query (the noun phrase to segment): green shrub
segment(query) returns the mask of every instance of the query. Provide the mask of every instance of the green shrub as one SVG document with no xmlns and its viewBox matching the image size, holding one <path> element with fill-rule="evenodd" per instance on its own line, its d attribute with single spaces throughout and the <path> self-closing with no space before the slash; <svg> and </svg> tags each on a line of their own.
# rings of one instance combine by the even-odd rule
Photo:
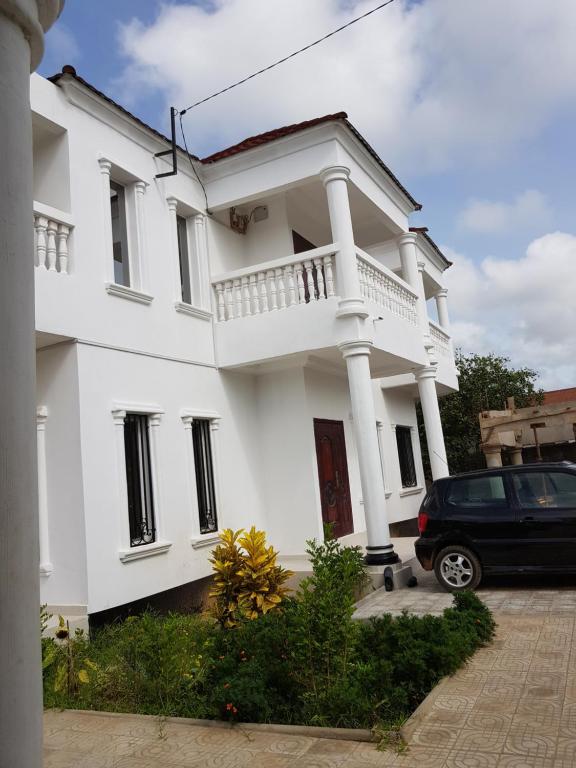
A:
<svg viewBox="0 0 576 768">
<path fill-rule="evenodd" d="M 313 576 L 303 581 L 295 597 L 282 600 L 282 610 L 271 610 L 251 621 L 246 615 L 235 616 L 235 627 L 223 632 L 215 620 L 195 614 L 173 614 L 161 616 L 148 612 L 98 630 L 90 644 L 80 631 L 71 638 L 65 625 L 60 628 L 61 639 L 42 637 L 45 704 L 50 707 L 70 707 L 251 722 L 269 722 L 352 727 L 392 726 L 414 709 L 442 677 L 454 673 L 477 648 L 491 640 L 495 629 L 491 614 L 475 594 L 466 592 L 454 595 L 454 605 L 440 616 L 383 616 L 364 623 L 352 620 L 356 596 L 366 577 L 361 551 L 357 548 L 346 548 L 330 538 L 323 543 L 309 542 L 308 550 L 313 566 Z M 43 612 L 42 623 L 45 629 L 47 617 Z"/>
</svg>

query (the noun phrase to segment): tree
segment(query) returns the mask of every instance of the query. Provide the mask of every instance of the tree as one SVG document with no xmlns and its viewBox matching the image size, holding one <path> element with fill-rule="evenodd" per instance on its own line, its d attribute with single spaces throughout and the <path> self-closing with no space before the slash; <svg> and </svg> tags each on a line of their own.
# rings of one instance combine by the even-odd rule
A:
<svg viewBox="0 0 576 768">
<path fill-rule="evenodd" d="M 449 465 L 451 474 L 485 467 L 484 457 L 480 447 L 479 412 L 487 410 L 499 410 L 505 408 L 507 397 L 515 397 L 516 407 L 525 407 L 533 403 L 542 403 L 544 391 L 535 388 L 536 372 L 528 368 L 515 369 L 511 367 L 509 358 L 493 354 L 485 355 L 471 354 L 466 356 L 459 349 L 456 353 L 456 364 L 460 372 L 458 392 L 452 393 L 440 399 L 440 410 Z M 418 422 L 426 476 L 430 479 L 430 474 L 424 427 L 420 406 L 418 406 Z"/>
</svg>

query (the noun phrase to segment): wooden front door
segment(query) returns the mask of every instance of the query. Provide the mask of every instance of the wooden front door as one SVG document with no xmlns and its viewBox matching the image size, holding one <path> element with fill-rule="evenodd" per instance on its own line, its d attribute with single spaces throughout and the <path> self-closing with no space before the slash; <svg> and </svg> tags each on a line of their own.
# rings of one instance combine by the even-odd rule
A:
<svg viewBox="0 0 576 768">
<path fill-rule="evenodd" d="M 333 525 L 334 536 L 339 537 L 353 533 L 353 524 L 343 422 L 323 419 L 314 419 L 314 427 L 323 522 Z"/>
</svg>

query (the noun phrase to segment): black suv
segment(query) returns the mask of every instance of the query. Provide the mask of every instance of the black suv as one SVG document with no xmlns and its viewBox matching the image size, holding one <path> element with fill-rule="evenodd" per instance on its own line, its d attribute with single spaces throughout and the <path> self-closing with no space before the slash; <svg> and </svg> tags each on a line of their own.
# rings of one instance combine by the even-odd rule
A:
<svg viewBox="0 0 576 768">
<path fill-rule="evenodd" d="M 502 467 L 443 478 L 434 482 L 423 501 L 418 518 L 420 537 L 415 543 L 416 555 L 425 570 L 434 570 L 439 582 L 450 592 L 476 588 L 484 574 L 526 572 L 576 573 L 576 463 L 562 462 Z"/>
</svg>

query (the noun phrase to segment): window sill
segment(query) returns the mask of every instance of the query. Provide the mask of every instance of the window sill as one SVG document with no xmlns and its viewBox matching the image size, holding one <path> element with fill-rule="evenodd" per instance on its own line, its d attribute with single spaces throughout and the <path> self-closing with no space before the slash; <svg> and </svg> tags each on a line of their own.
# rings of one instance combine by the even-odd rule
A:
<svg viewBox="0 0 576 768">
<path fill-rule="evenodd" d="M 399 496 L 402 497 L 408 496 L 415 495 L 422 493 L 424 488 L 421 486 L 414 487 L 404 488 L 399 492 Z"/>
<path fill-rule="evenodd" d="M 119 558 L 124 564 L 132 561 L 165 553 L 169 550 L 172 545 L 172 542 L 161 541 L 124 550 L 119 550 Z"/>
<path fill-rule="evenodd" d="M 178 302 L 174 302 L 174 307 L 177 312 L 195 317 L 202 320 L 211 321 L 213 316 L 212 312 L 195 307 L 193 305 L 183 302 L 176 301 Z"/>
<path fill-rule="evenodd" d="M 44 563 L 42 563 L 39 567 L 39 571 L 42 576 L 48 577 L 53 573 L 54 569 L 53 564 L 48 562 Z"/>
<path fill-rule="evenodd" d="M 127 286 L 120 285 L 115 283 L 106 283 L 105 287 L 108 294 L 146 305 L 149 305 L 152 301 L 154 297 L 151 295 Z"/>
<path fill-rule="evenodd" d="M 205 534 L 191 538 L 191 544 L 194 549 L 199 549 L 217 544 L 219 541 L 220 535 L 219 531 L 218 532 Z"/>
</svg>

